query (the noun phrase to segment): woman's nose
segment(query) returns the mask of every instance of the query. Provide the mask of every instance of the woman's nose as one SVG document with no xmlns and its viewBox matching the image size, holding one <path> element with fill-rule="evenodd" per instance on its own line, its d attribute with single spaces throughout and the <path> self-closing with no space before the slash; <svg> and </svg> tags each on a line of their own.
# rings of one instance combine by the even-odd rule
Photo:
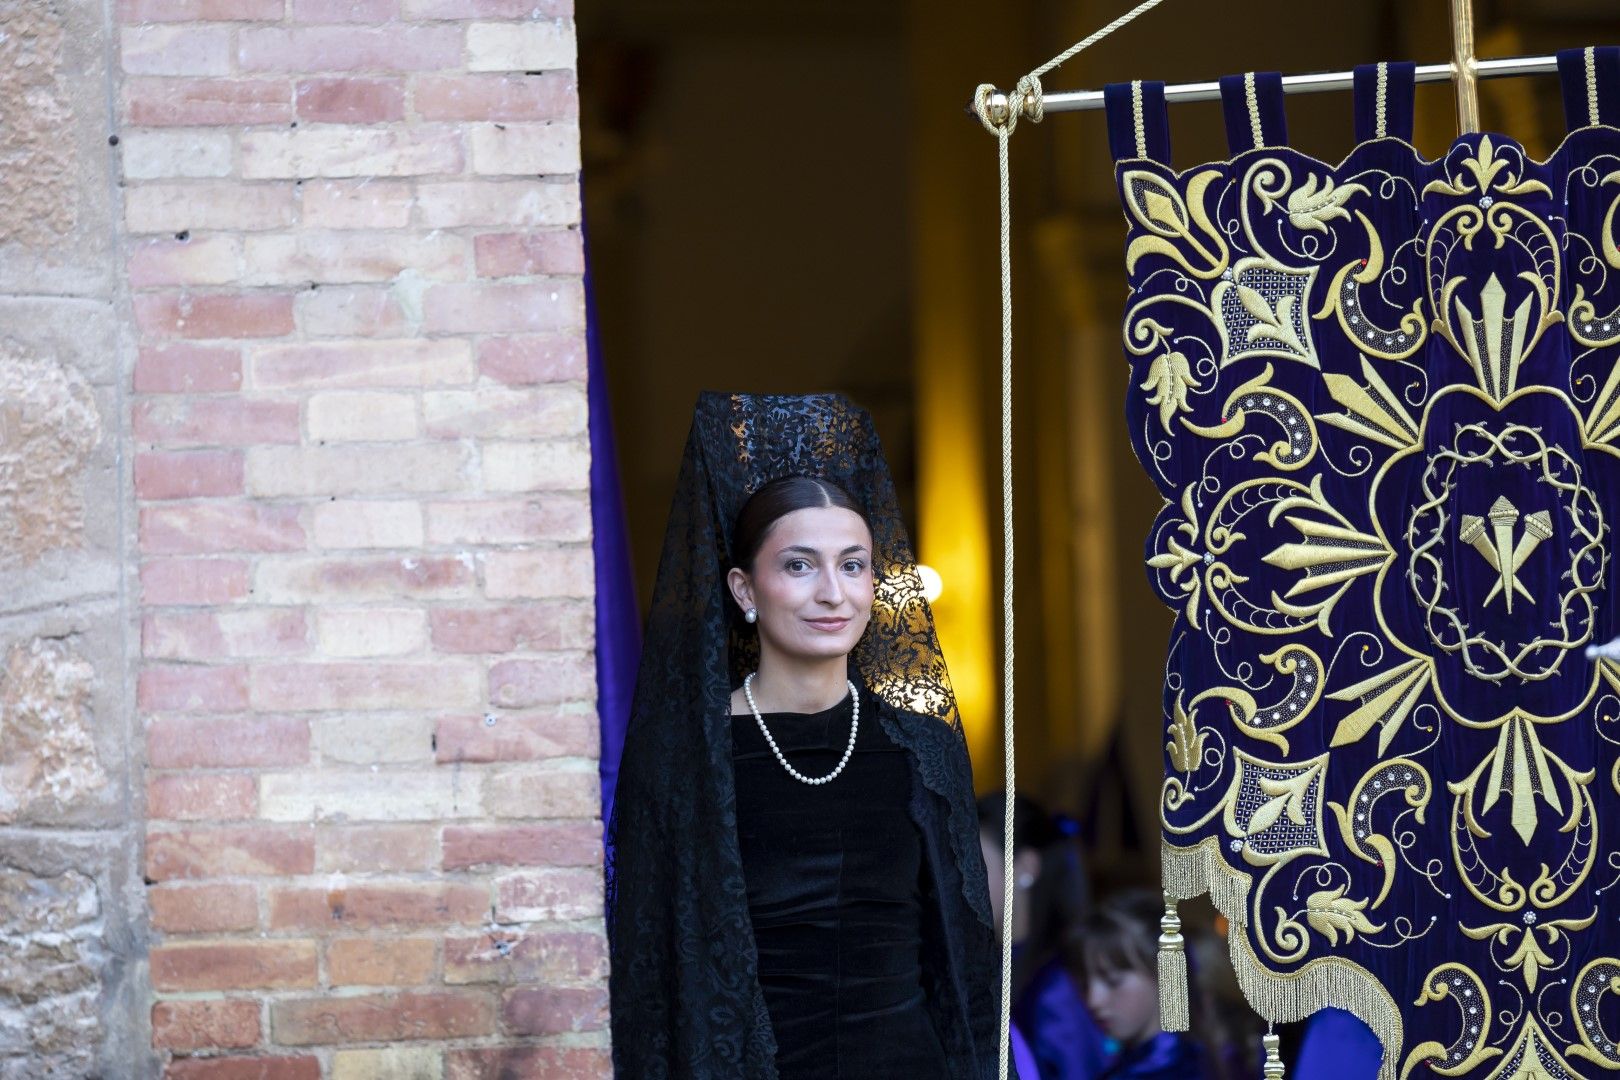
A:
<svg viewBox="0 0 1620 1080">
<path fill-rule="evenodd" d="M 821 602 L 836 606 L 841 603 L 844 597 L 843 588 L 835 569 L 828 568 L 822 570 L 817 576 L 816 599 Z"/>
</svg>

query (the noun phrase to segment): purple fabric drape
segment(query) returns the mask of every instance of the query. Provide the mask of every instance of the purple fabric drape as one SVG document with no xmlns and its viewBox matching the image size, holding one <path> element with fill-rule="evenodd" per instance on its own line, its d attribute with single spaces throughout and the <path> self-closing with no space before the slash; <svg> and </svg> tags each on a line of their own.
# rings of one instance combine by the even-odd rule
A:
<svg viewBox="0 0 1620 1080">
<path fill-rule="evenodd" d="M 590 483 L 595 589 L 596 669 L 600 742 L 600 776 L 603 825 L 610 821 L 617 775 L 640 656 L 641 632 L 617 457 L 592 278 L 588 254 L 584 279 L 587 322 L 587 378 L 590 452 Z"/>
</svg>

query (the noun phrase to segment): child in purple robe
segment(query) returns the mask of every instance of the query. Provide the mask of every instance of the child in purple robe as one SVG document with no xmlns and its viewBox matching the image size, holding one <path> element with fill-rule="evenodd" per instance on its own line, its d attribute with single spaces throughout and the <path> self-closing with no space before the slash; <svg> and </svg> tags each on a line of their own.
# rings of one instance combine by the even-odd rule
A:
<svg viewBox="0 0 1620 1080">
<path fill-rule="evenodd" d="M 1098 1025 L 1121 1049 L 1098 1076 L 1097 1080 L 1219 1080 L 1220 1073 L 1198 1041 L 1186 1033 L 1165 1032 L 1160 1028 L 1156 949 L 1163 904 L 1158 894 L 1134 891 L 1119 894 L 1102 903 L 1080 925 L 1072 941 L 1079 969 L 1084 972 L 1087 1006 Z M 1195 1024 L 1200 1009 L 1194 1008 Z"/>
<path fill-rule="evenodd" d="M 1088 894 L 1071 831 L 1028 797 L 1015 795 L 1013 824 L 1015 873 L 1013 924 L 1013 1028 L 1024 1036 L 1037 1069 L 1023 1080 L 1095 1080 L 1109 1056 L 1104 1037 L 1087 1010 L 1082 991 L 1066 967 L 1062 954 L 1064 941 L 1081 919 Z M 978 800 L 981 845 L 990 879 L 990 890 L 999 926 L 1002 889 L 1004 794 L 997 791 Z"/>
</svg>

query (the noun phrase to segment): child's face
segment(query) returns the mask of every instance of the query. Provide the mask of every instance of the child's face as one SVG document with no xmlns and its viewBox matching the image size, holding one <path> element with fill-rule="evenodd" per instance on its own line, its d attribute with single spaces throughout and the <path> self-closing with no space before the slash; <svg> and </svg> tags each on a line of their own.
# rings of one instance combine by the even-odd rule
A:
<svg viewBox="0 0 1620 1080">
<path fill-rule="evenodd" d="M 1157 977 L 1133 968 L 1117 968 L 1110 970 L 1088 969 L 1086 1002 L 1095 1020 L 1110 1037 L 1127 1046 L 1135 1046 L 1159 1033 Z"/>
</svg>

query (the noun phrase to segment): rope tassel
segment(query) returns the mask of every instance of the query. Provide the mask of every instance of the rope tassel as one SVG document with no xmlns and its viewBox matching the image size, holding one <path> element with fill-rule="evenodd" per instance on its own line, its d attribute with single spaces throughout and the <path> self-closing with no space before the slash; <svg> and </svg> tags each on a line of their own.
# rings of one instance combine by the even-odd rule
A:
<svg viewBox="0 0 1620 1080">
<path fill-rule="evenodd" d="M 1264 1080 L 1284 1080 L 1285 1074 L 1285 1068 L 1280 1056 L 1280 1037 L 1274 1033 L 1268 1033 L 1262 1037 L 1265 1056 L 1262 1074 Z"/>
<path fill-rule="evenodd" d="M 1168 892 L 1164 893 L 1165 913 L 1161 920 L 1161 934 L 1158 941 L 1158 982 L 1160 1001 L 1160 1026 L 1166 1032 L 1185 1032 L 1190 1026 L 1188 967 L 1184 939 L 1175 899 Z"/>
</svg>

